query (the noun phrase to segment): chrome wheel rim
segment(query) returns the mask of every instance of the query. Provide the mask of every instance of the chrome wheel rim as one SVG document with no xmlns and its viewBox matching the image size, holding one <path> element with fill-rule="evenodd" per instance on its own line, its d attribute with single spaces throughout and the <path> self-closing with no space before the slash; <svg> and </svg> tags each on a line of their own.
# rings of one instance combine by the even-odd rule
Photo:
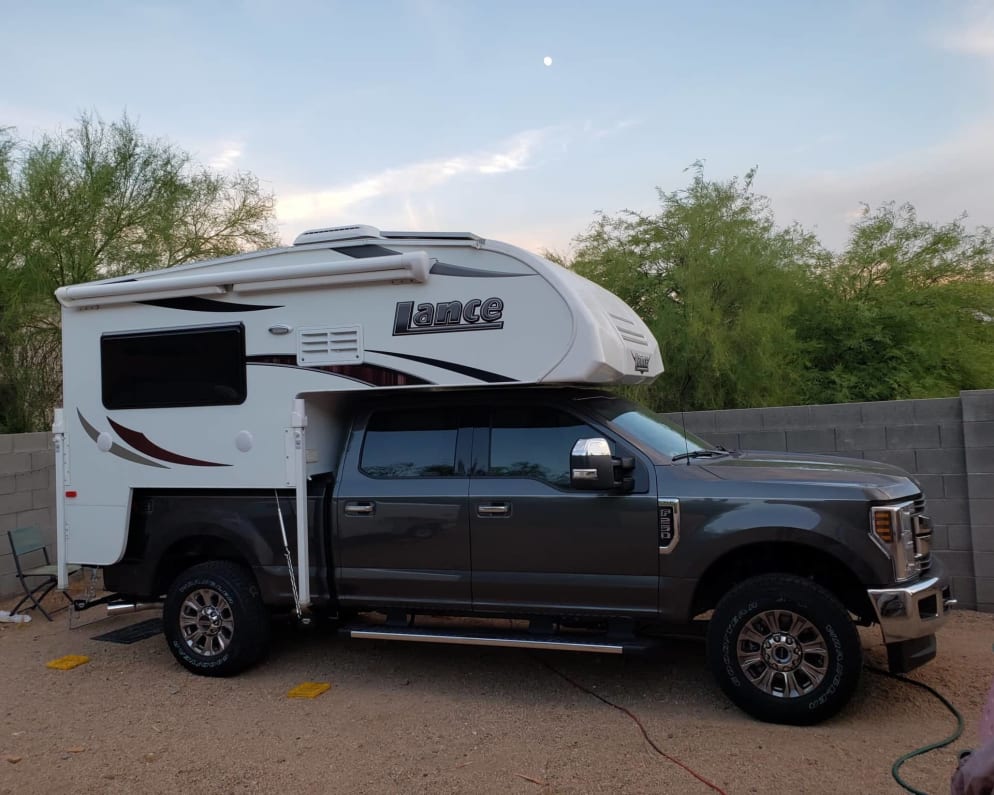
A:
<svg viewBox="0 0 994 795">
<path fill-rule="evenodd" d="M 756 687 L 768 695 L 780 698 L 797 698 L 811 693 L 822 683 L 828 671 L 829 652 L 823 636 L 816 626 L 803 616 L 790 610 L 766 610 L 748 619 L 738 634 L 736 649 L 737 660 L 744 675 Z"/>
<path fill-rule="evenodd" d="M 180 610 L 179 626 L 182 639 L 191 650 L 204 657 L 214 657 L 224 652 L 230 644 L 233 637 L 234 621 L 232 610 L 227 600 L 216 590 L 204 588 L 192 592 L 185 597 Z"/>
</svg>

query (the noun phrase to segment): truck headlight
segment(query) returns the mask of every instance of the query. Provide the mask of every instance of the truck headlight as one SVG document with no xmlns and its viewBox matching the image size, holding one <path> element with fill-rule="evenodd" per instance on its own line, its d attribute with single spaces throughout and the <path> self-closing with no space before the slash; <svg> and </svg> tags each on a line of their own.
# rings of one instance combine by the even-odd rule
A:
<svg viewBox="0 0 994 795">
<path fill-rule="evenodd" d="M 895 505 L 874 507 L 871 511 L 872 536 L 893 562 L 896 581 L 909 580 L 921 572 L 921 563 L 916 559 L 913 516 L 914 512 L 914 502 L 908 502 Z"/>
</svg>

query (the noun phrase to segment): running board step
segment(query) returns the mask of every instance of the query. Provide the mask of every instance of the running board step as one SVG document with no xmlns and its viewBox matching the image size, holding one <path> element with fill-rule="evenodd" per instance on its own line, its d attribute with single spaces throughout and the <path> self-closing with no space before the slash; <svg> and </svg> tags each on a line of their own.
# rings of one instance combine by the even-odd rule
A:
<svg viewBox="0 0 994 795">
<path fill-rule="evenodd" d="M 413 627 L 395 628 L 380 625 L 372 626 L 363 624 L 344 626 L 340 631 L 352 638 L 477 646 L 491 646 L 532 649 L 564 650 L 611 654 L 634 653 L 642 652 L 655 645 L 651 640 L 639 639 L 609 640 L 596 636 L 533 635 L 525 633 L 515 633 L 503 634 L 469 631 L 454 632 L 446 630 Z"/>
</svg>

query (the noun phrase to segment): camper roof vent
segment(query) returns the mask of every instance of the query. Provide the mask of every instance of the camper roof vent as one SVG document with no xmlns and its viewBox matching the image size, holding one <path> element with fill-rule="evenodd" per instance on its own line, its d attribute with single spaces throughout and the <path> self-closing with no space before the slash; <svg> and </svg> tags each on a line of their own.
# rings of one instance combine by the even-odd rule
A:
<svg viewBox="0 0 994 795">
<path fill-rule="evenodd" d="M 298 235 L 294 241 L 294 245 L 301 245 L 331 241 L 336 241 L 353 239 L 380 238 L 381 234 L 377 228 L 367 225 L 353 225 L 346 226 L 323 228 L 308 230 Z"/>
<path fill-rule="evenodd" d="M 384 231 L 379 233 L 383 238 L 394 239 L 426 239 L 449 240 L 470 240 L 483 242 L 483 238 L 468 232 L 426 232 L 404 231 Z"/>
</svg>

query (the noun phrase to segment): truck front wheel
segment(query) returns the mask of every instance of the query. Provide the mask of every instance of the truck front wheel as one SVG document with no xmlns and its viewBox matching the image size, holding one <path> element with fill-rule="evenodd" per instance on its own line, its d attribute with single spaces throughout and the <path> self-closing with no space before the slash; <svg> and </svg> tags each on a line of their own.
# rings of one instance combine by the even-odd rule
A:
<svg viewBox="0 0 994 795">
<path fill-rule="evenodd" d="M 831 592 L 807 579 L 793 575 L 773 574 L 753 577 L 732 588 L 719 602 L 709 624 L 707 642 L 708 661 L 713 674 L 728 697 L 744 711 L 763 721 L 797 725 L 813 724 L 832 716 L 848 702 L 858 683 L 862 665 L 862 652 L 858 634 L 845 608 Z"/>
<path fill-rule="evenodd" d="M 163 611 L 164 632 L 171 652 L 184 667 L 199 675 L 221 677 L 234 675 L 248 668 L 262 657 L 267 649 L 269 634 L 269 617 L 262 602 L 259 590 L 250 573 L 241 566 L 227 561 L 209 561 L 188 568 L 175 579 L 168 592 Z"/>
</svg>

